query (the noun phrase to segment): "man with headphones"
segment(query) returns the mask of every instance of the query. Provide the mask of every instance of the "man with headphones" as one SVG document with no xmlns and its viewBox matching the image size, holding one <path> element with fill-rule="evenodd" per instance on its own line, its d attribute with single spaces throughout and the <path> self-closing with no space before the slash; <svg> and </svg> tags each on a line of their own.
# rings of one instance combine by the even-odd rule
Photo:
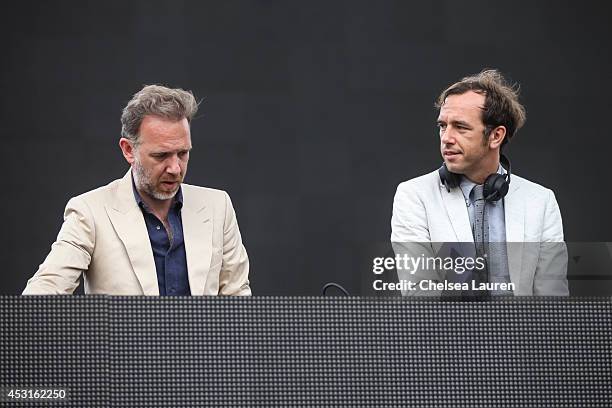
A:
<svg viewBox="0 0 612 408">
<path fill-rule="evenodd" d="M 476 259 L 471 265 L 479 265 L 466 273 L 442 268 L 442 263 L 432 263 L 435 267 L 422 267 L 417 270 L 397 269 L 400 282 L 408 283 L 402 294 L 409 295 L 568 295 L 567 275 L 567 254 L 560 211 L 553 191 L 511 173 L 510 162 L 501 152 L 502 148 L 525 123 L 525 108 L 519 103 L 517 90 L 496 70 L 486 70 L 478 74 L 464 78 L 443 91 L 437 100 L 440 149 L 444 162 L 440 169 L 400 184 L 394 198 L 391 241 L 396 255 L 429 258 L 448 256 L 455 259 L 461 256 Z"/>
</svg>

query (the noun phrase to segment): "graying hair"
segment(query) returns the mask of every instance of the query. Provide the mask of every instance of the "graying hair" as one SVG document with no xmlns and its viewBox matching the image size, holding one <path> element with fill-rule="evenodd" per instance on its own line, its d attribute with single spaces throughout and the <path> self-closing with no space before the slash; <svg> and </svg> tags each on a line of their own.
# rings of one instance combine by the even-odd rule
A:
<svg viewBox="0 0 612 408">
<path fill-rule="evenodd" d="M 139 130 L 141 123 L 145 116 L 152 115 L 166 119 L 178 121 L 186 118 L 190 123 L 198 109 L 198 105 L 192 92 L 178 88 L 174 89 L 159 85 L 146 85 L 143 89 L 136 93 L 123 110 L 121 117 L 122 128 L 121 135 L 132 142 L 137 146 L 139 143 Z"/>
</svg>

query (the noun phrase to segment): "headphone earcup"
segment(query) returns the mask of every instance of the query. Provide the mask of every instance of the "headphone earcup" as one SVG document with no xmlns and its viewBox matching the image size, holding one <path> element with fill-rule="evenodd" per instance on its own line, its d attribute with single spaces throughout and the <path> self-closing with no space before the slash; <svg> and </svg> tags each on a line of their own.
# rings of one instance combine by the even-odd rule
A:
<svg viewBox="0 0 612 408">
<path fill-rule="evenodd" d="M 483 194 L 487 201 L 497 201 L 504 197 L 507 193 L 509 188 L 509 183 L 507 180 L 507 176 L 501 174 L 495 173 L 488 176 L 484 183 Z"/>
<path fill-rule="evenodd" d="M 458 187 L 460 183 L 460 176 L 456 174 L 449 171 L 444 162 L 438 171 L 441 182 L 448 188 L 446 189 L 452 189 Z"/>
</svg>

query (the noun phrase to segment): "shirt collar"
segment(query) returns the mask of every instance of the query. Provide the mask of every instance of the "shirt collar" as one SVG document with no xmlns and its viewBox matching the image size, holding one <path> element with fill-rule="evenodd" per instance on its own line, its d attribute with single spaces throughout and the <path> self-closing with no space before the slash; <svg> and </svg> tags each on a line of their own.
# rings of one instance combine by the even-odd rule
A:
<svg viewBox="0 0 612 408">
<path fill-rule="evenodd" d="M 468 200 L 472 201 L 472 200 L 471 196 L 470 196 L 473 189 L 477 184 L 473 182 L 466 177 L 462 175 L 460 183 L 460 187 L 463 193 L 465 199 Z M 506 174 L 506 170 L 499 163 L 499 166 L 497 172 L 499 174 Z"/>
<path fill-rule="evenodd" d="M 143 208 L 149 212 L 149 208 L 143 200 L 136 187 L 134 179 L 132 174 L 132 184 L 134 196 L 136 202 L 140 208 Z M 180 186 L 177 192 L 173 198 L 173 206 L 177 209 L 181 209 L 183 205 L 182 186 Z"/>
</svg>

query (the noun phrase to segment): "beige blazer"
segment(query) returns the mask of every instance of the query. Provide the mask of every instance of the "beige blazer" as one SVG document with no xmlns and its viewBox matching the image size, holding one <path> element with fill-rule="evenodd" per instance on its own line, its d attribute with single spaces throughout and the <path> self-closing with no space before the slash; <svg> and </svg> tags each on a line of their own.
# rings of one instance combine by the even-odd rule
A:
<svg viewBox="0 0 612 408">
<path fill-rule="evenodd" d="M 515 285 L 514 295 L 552 295 L 561 296 L 568 295 L 567 270 L 568 256 L 564 238 L 561 214 L 553 191 L 513 174 L 507 195 L 504 199 L 505 223 L 509 270 L 511 280 Z M 405 247 L 418 248 L 409 243 L 434 243 L 439 244 L 453 242 L 474 243 L 468 212 L 463 194 L 458 187 L 448 193 L 436 170 L 430 173 L 402 183 L 398 186 L 393 205 L 391 240 L 396 253 L 403 253 Z M 399 278 L 405 280 L 422 280 L 430 277 L 425 276 L 409 276 L 403 273 Z M 430 244 L 430 252 L 435 254 L 438 248 Z M 407 294 L 422 294 L 415 291 Z M 420 245 L 426 250 L 426 245 Z"/>
<path fill-rule="evenodd" d="M 143 215 L 134 198 L 130 169 L 122 179 L 116 180 L 105 186 L 70 199 L 64 212 L 64 222 L 50 252 L 35 274 L 28 282 L 23 294 L 68 294 L 74 291 L 83 272 L 85 293 L 117 295 L 159 295 L 155 263 Z M 250 295 L 248 257 L 242 242 L 234 210 L 228 194 L 224 191 L 182 184 L 183 199 L 182 218 L 189 282 L 192 295 Z"/>
</svg>

